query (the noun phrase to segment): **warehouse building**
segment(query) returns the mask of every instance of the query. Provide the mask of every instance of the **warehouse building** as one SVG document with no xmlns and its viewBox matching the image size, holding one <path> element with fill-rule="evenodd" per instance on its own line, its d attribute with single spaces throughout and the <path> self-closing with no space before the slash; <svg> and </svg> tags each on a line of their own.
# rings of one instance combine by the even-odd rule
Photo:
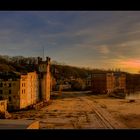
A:
<svg viewBox="0 0 140 140">
<path fill-rule="evenodd" d="M 126 89 L 126 77 L 124 73 L 119 72 L 109 73 L 104 72 L 102 73 L 94 73 L 92 74 L 92 78 L 91 82 L 92 90 L 93 93 L 104 94 L 109 94 L 117 90 L 123 90 L 124 93 Z"/>
<path fill-rule="evenodd" d="M 42 61 L 42 59 L 40 58 L 38 58 L 38 69 L 37 73 L 36 71 L 24 73 L 25 74 L 10 72 L 12 73 L 3 72 L 5 73 L 0 73 L 0 100 L 7 100 L 7 106 L 8 110 L 18 110 L 26 108 L 35 104 L 39 102 L 40 101 L 47 101 L 47 103 L 50 99 L 51 78 L 50 73 L 50 58 L 48 57 L 46 57 L 46 61 Z"/>
</svg>

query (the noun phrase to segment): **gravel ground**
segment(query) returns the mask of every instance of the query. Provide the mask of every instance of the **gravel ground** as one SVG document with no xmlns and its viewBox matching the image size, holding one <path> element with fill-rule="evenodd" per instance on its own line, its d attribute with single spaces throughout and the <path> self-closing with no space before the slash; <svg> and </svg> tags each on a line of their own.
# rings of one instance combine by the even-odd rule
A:
<svg viewBox="0 0 140 140">
<path fill-rule="evenodd" d="M 139 122 L 140 116 L 140 101 L 138 100 L 133 101 L 135 102 L 130 102 L 130 100 L 126 99 L 117 99 L 108 97 L 105 95 L 94 95 L 90 93 L 86 92 L 63 92 L 61 97 L 59 97 L 57 93 L 53 93 L 52 100 L 51 104 L 42 108 L 38 110 L 32 110 L 16 112 L 12 113 L 12 119 L 22 119 L 39 120 L 40 122 L 40 128 L 43 129 L 106 129 L 107 127 L 102 121 L 102 120 L 98 118 L 96 113 L 94 112 L 95 108 L 107 119 L 108 119 L 111 124 L 116 128 L 139 128 L 140 126 L 140 120 Z"/>
</svg>

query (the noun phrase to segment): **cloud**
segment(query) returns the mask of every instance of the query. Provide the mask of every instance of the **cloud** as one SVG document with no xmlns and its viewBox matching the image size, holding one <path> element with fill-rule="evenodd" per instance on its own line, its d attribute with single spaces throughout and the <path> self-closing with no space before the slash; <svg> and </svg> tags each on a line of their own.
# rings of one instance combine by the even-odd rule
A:
<svg viewBox="0 0 140 140">
<path fill-rule="evenodd" d="M 103 45 L 99 47 L 99 52 L 103 54 L 108 54 L 110 52 L 109 48 L 105 45 Z"/>
<path fill-rule="evenodd" d="M 98 67 L 103 67 L 107 68 L 112 67 L 120 67 L 124 68 L 128 65 L 137 64 L 134 60 L 140 60 L 140 40 L 139 42 L 140 34 L 140 12 L 131 12 L 115 11 L 117 12 L 109 11 L 76 11 L 62 12 L 56 11 L 51 11 L 29 12 L 25 12 L 2 12 L 0 15 L 0 52 L 4 54 L 11 54 L 36 55 L 41 54 L 42 50 L 42 46 L 45 47 L 46 54 L 51 56 L 51 57 L 64 62 L 80 66 L 83 65 Z M 133 63 L 129 60 L 134 59 Z"/>
</svg>

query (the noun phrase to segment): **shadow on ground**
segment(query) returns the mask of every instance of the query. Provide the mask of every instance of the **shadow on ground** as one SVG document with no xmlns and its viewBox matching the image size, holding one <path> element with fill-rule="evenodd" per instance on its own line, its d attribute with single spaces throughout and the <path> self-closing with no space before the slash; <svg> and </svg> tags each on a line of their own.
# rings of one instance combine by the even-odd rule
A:
<svg viewBox="0 0 140 140">
<path fill-rule="evenodd" d="M 97 94 L 94 94 L 90 91 L 76 91 L 66 92 L 62 92 L 61 96 L 60 93 L 56 91 L 54 92 L 52 92 L 51 95 L 51 99 L 57 99 L 62 98 L 60 99 L 71 98 L 77 98 L 79 97 L 92 96 Z"/>
</svg>

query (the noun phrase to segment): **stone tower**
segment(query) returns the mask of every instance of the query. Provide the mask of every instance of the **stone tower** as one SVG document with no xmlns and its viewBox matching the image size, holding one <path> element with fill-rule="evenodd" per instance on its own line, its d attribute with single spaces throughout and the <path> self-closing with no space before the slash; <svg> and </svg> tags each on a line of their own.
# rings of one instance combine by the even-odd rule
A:
<svg viewBox="0 0 140 140">
<path fill-rule="evenodd" d="M 40 94 L 41 100 L 45 101 L 49 101 L 50 99 L 51 82 L 50 67 L 50 58 L 48 57 L 47 56 L 45 61 L 42 61 L 42 58 L 38 57 L 39 72 L 40 74 Z"/>
</svg>

